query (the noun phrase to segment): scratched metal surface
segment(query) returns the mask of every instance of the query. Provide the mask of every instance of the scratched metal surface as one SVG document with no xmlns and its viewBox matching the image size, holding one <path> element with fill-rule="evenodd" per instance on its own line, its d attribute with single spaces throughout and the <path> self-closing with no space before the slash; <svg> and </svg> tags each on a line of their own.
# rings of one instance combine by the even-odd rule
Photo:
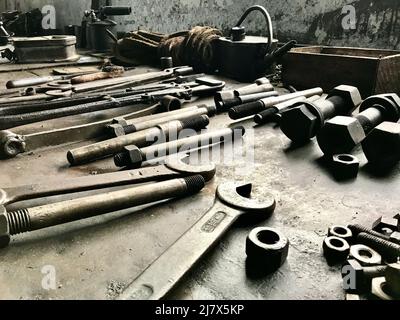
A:
<svg viewBox="0 0 400 320">
<path fill-rule="evenodd" d="M 328 268 L 321 253 L 321 244 L 328 227 L 334 224 L 343 224 L 358 222 L 368 226 L 381 215 L 391 216 L 398 212 L 400 201 L 399 167 L 386 177 L 375 177 L 363 168 L 357 180 L 346 183 L 337 183 L 317 160 L 322 156 L 314 142 L 300 149 L 290 149 L 290 143 L 277 127 L 267 125 L 255 129 L 253 138 L 251 132 L 244 138 L 246 143 L 255 148 L 254 170 L 246 171 L 242 169 L 248 162 L 244 159 L 237 159 L 234 167 L 219 165 L 216 178 L 199 194 L 186 199 L 168 202 L 161 205 L 127 210 L 13 237 L 12 245 L 0 251 L 0 299 L 112 299 L 198 219 L 212 206 L 216 187 L 220 182 L 233 179 L 253 182 L 257 187 L 258 194 L 273 193 L 277 201 L 277 207 L 273 217 L 261 224 L 278 228 L 288 236 L 291 244 L 288 260 L 278 272 L 261 279 L 252 279 L 246 275 L 245 239 L 252 226 L 236 225 L 223 239 L 171 294 L 171 298 L 188 299 L 342 299 L 344 295 L 341 289 L 340 275 L 337 268 Z M 0 180 L 3 187 L 46 180 L 49 176 L 57 176 L 62 184 L 63 179 L 115 170 L 111 160 L 104 160 L 90 165 L 73 168 L 68 167 L 65 154 L 71 146 L 66 145 L 22 155 L 15 159 L 0 162 Z M 54 266 L 56 273 L 56 290 L 45 290 L 42 286 L 43 266 Z M 75 197 L 71 196 L 20 203 L 9 208 L 12 209 Z M 219 115 L 211 121 L 210 128 L 220 128 L 231 123 L 226 115 Z M 253 128 L 252 121 L 246 121 L 242 124 L 249 130 Z M 234 87 L 238 84 L 230 83 L 227 87 Z"/>
</svg>

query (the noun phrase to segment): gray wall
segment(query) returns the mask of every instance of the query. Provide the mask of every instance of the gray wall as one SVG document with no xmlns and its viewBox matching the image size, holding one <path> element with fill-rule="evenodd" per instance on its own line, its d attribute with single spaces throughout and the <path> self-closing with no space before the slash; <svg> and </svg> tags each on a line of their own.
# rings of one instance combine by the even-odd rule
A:
<svg viewBox="0 0 400 320">
<path fill-rule="evenodd" d="M 315 43 L 334 45 L 393 48 L 400 49 L 400 0 L 360 0 L 356 1 L 342 0 L 253 0 L 246 1 L 235 0 L 113 0 L 114 5 L 131 5 L 134 13 L 129 17 L 117 18 L 122 30 L 132 30 L 141 27 L 162 32 L 172 32 L 185 29 L 198 24 L 213 25 L 225 31 L 236 22 L 246 8 L 253 4 L 260 4 L 265 6 L 270 12 L 273 18 L 276 33 L 281 42 L 293 38 L 302 43 Z M 62 26 L 68 24 L 76 24 L 80 22 L 83 10 L 90 7 L 90 0 L 0 0 L 6 1 L 9 9 L 15 8 L 24 10 L 49 4 L 55 4 L 58 16 L 57 25 Z M 342 7 L 347 4 L 355 5 L 357 19 L 356 30 L 345 31 L 342 27 Z M 264 24 L 260 18 L 252 18 L 247 24 L 253 33 L 263 33 Z"/>
</svg>

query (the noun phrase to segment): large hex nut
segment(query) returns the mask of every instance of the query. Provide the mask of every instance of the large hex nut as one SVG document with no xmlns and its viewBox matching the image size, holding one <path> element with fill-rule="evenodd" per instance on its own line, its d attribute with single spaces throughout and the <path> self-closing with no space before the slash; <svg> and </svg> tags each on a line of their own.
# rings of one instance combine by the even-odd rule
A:
<svg viewBox="0 0 400 320">
<path fill-rule="evenodd" d="M 317 140 L 320 148 L 325 155 L 331 155 L 350 152 L 367 137 L 366 136 L 363 128 L 359 121 L 355 118 L 342 116 L 339 116 L 327 121 L 324 126 L 317 135 Z"/>
<path fill-rule="evenodd" d="M 376 297 L 382 300 L 395 300 L 395 296 L 394 298 L 388 291 L 388 288 L 387 283 L 385 277 L 377 277 L 379 278 L 374 278 L 372 281 L 372 286 L 371 293 Z"/>
<path fill-rule="evenodd" d="M 398 220 L 394 218 L 381 217 L 375 221 L 372 226 L 372 230 L 385 234 L 390 234 L 396 231 L 399 231 Z"/>
<path fill-rule="evenodd" d="M 246 253 L 249 259 L 254 261 L 258 261 L 262 264 L 268 265 L 268 268 L 273 270 L 277 269 L 283 265 L 287 258 L 289 249 L 289 240 L 279 231 L 275 229 L 260 227 L 251 231 L 246 240 Z"/>
<path fill-rule="evenodd" d="M 15 134 L 10 131 L 0 131 L 0 158 L 12 158 L 16 156 L 21 153 L 25 152 L 26 148 L 26 144 L 24 136 L 18 135 Z"/>
<path fill-rule="evenodd" d="M 359 245 L 355 245 L 351 246 L 350 251 L 350 256 L 351 258 L 356 260 L 363 266 L 372 266 L 381 265 L 382 263 L 382 258 L 380 254 L 374 250 L 367 246 L 358 244 Z"/>
<path fill-rule="evenodd" d="M 7 212 L 4 206 L 0 205 L 0 248 L 3 248 L 8 246 L 11 238 L 10 233 L 9 225 L 7 216 Z"/>
<path fill-rule="evenodd" d="M 350 246 L 347 241 L 341 238 L 337 237 L 332 237 L 332 236 L 324 239 L 323 246 L 323 252 L 326 259 L 329 265 L 334 265 L 339 263 L 343 263 L 346 259 L 347 258 L 350 251 Z"/>
<path fill-rule="evenodd" d="M 332 236 L 341 238 L 345 240 L 350 243 L 353 236 L 352 232 L 348 227 L 344 226 L 333 226 L 328 229 L 328 236 Z"/>
<path fill-rule="evenodd" d="M 389 94 L 383 94 L 379 95 L 371 96 L 365 100 L 363 102 L 360 106 L 360 113 L 372 107 L 380 110 L 384 116 L 385 121 L 398 122 L 400 115 L 400 99 L 398 95 L 394 93 Z"/>
<path fill-rule="evenodd" d="M 362 98 L 358 88 L 352 86 L 346 85 L 342 85 L 335 87 L 329 94 L 327 98 L 328 99 L 333 96 L 339 96 L 343 99 L 345 100 L 345 108 L 342 110 L 337 110 L 337 111 L 339 115 L 343 115 L 348 114 L 355 110 L 362 102 Z"/>
<path fill-rule="evenodd" d="M 400 161 L 400 123 L 384 122 L 372 130 L 362 144 L 363 150 L 366 157 L 371 164 L 381 167 L 391 167 Z"/>
<path fill-rule="evenodd" d="M 351 155 L 345 154 L 341 154 L 339 155 L 334 155 L 332 159 L 332 165 L 331 163 L 332 170 L 333 175 L 338 179 L 349 179 L 356 178 L 358 175 L 360 163 L 359 159 Z"/>
</svg>

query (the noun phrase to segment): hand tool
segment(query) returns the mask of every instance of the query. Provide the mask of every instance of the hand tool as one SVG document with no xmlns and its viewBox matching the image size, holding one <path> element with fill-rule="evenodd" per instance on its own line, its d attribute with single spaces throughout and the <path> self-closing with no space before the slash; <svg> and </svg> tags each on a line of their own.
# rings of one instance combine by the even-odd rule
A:
<svg viewBox="0 0 400 320">
<path fill-rule="evenodd" d="M 400 160 L 400 122 L 396 123 L 392 122 L 384 122 L 373 129 L 367 137 L 362 143 L 362 147 L 365 155 L 370 163 L 374 166 L 382 168 L 391 168 L 397 164 Z"/>
<path fill-rule="evenodd" d="M 214 206 L 183 235 L 157 259 L 125 289 L 118 299 L 123 300 L 154 300 L 166 298 L 166 295 L 175 287 L 178 282 L 222 237 L 239 217 L 245 218 L 250 216 L 267 217 L 273 213 L 276 204 L 273 195 L 267 195 L 260 199 L 251 198 L 252 184 L 236 184 L 232 182 L 227 182 L 218 186 Z"/>
<path fill-rule="evenodd" d="M 200 175 L 196 175 L 185 178 L 174 179 L 163 182 L 147 184 L 118 191 L 111 192 L 45 205 L 33 207 L 12 212 L 7 212 L 4 207 L 0 207 L 0 247 L 4 247 L 8 246 L 12 235 L 28 232 L 71 222 L 130 208 L 141 205 L 153 203 L 164 200 L 192 195 L 200 191 L 205 185 L 205 179 Z"/>
<path fill-rule="evenodd" d="M 205 128 L 209 123 L 209 118 L 205 115 L 201 115 L 199 116 L 189 117 L 182 120 L 176 120 L 159 124 L 148 129 L 139 131 L 138 132 L 126 135 L 69 151 L 67 153 L 68 162 L 72 165 L 78 165 L 111 156 L 122 151 L 125 146 L 130 145 L 134 145 L 138 147 L 146 147 L 158 141 L 169 141 L 170 136 L 176 137 L 178 133 L 185 129 L 192 129 L 197 131 Z"/>
<path fill-rule="evenodd" d="M 267 108 L 263 111 L 258 114 L 255 115 L 254 119 L 255 123 L 260 124 L 264 124 L 275 121 L 274 120 L 276 115 L 286 111 L 293 107 L 294 107 L 307 101 L 313 102 L 316 101 L 322 97 L 318 95 L 316 95 L 308 98 L 304 96 L 299 97 L 283 102 L 277 104 Z"/>
<path fill-rule="evenodd" d="M 239 137 L 241 138 L 245 133 L 245 129 L 242 127 L 237 127 L 233 128 L 230 128 L 218 130 L 211 132 L 177 140 L 140 149 L 136 146 L 128 146 L 124 147 L 124 151 L 114 156 L 114 162 L 117 167 L 123 167 L 128 166 L 134 168 L 141 167 L 143 162 L 169 155 L 179 153 L 182 148 L 186 151 L 196 149 L 210 145 L 232 140 Z"/>
<path fill-rule="evenodd" d="M 119 186 L 132 185 L 156 181 L 160 181 L 179 178 L 196 175 L 201 175 L 206 181 L 210 181 L 214 176 L 216 172 L 216 166 L 211 163 L 199 165 L 191 165 L 184 162 L 188 155 L 183 155 L 179 157 L 170 157 L 166 159 L 165 164 L 133 170 L 122 171 L 118 172 L 95 175 L 63 180 L 61 184 L 59 179 L 48 179 L 42 183 L 21 186 L 8 188 L 0 188 L 0 206 L 7 206 L 13 203 L 40 198 L 73 193 L 91 190 L 102 189 Z"/>
<path fill-rule="evenodd" d="M 28 152 L 44 147 L 59 145 L 68 142 L 75 142 L 92 139 L 99 138 L 107 135 L 106 125 L 112 123 L 113 118 L 100 121 L 75 126 L 24 134 L 18 134 L 18 132 L 4 131 L 0 131 L 0 158 L 11 158 L 16 156 L 21 153 Z M 168 106 L 171 105 L 170 97 L 166 97 L 159 103 L 148 106 L 143 109 L 128 114 L 122 115 L 125 119 L 137 118 L 158 112 L 166 111 Z M 180 101 L 175 98 L 174 108 L 180 106 Z"/>
<path fill-rule="evenodd" d="M 133 133 L 153 127 L 158 124 L 167 122 L 175 120 L 180 120 L 185 119 L 196 116 L 203 115 L 207 115 L 211 117 L 215 116 L 216 112 L 215 107 L 211 106 L 200 105 L 200 106 L 192 108 L 186 108 L 173 111 L 165 113 L 163 117 L 159 114 L 151 119 L 145 119 L 147 120 L 140 119 L 140 121 L 120 119 L 115 121 L 116 123 L 112 124 L 108 126 L 109 132 L 111 137 L 117 137 Z"/>
<path fill-rule="evenodd" d="M 342 85 L 335 88 L 331 91 L 326 99 L 320 99 L 313 103 L 307 102 L 300 106 L 291 109 L 283 114 L 281 124 L 281 130 L 291 141 L 298 143 L 304 143 L 315 137 L 324 125 L 327 120 L 339 115 L 347 115 L 352 113 L 362 101 L 359 91 L 356 87 Z"/>
<path fill-rule="evenodd" d="M 363 101 L 360 106 L 360 113 L 353 117 L 337 116 L 326 122 L 324 126 L 317 136 L 319 146 L 326 155 L 345 153 L 349 153 L 359 144 L 363 141 L 373 128 L 385 121 L 396 122 L 400 119 L 400 99 L 398 95 L 394 94 L 387 94 L 372 96 Z"/>
<path fill-rule="evenodd" d="M 217 90 L 219 90 L 226 84 L 221 81 L 219 86 L 215 86 L 213 81 L 211 86 L 196 82 L 189 84 L 181 85 L 177 85 L 170 89 L 156 91 L 149 94 L 142 94 L 115 98 L 109 97 L 108 99 L 101 101 L 97 101 L 73 106 L 28 113 L 22 114 L 5 116 L 0 119 L 0 129 L 7 129 L 26 124 L 52 119 L 73 115 L 87 113 L 96 111 L 122 107 L 135 104 L 147 103 L 151 103 L 159 101 L 166 95 L 172 95 L 180 98 L 189 99 L 194 95 L 200 95 L 212 93 Z"/>
<path fill-rule="evenodd" d="M 276 97 L 272 97 L 266 98 L 245 104 L 234 107 L 229 110 L 229 116 L 231 119 L 236 120 L 247 117 L 252 116 L 268 108 L 269 107 L 277 104 L 283 102 L 299 97 L 303 96 L 308 97 L 316 95 L 321 95 L 324 91 L 320 88 L 315 88 L 307 90 L 301 91 Z"/>
</svg>

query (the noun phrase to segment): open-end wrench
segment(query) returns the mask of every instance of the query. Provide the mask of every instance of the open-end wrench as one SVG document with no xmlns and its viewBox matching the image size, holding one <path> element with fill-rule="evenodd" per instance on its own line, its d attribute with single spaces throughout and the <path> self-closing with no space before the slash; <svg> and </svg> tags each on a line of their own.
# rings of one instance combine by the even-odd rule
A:
<svg viewBox="0 0 400 320">
<path fill-rule="evenodd" d="M 215 175 L 216 169 L 215 164 L 193 165 L 186 164 L 183 160 L 186 156 L 179 157 L 171 157 L 167 159 L 165 164 L 141 169 L 89 176 L 65 180 L 60 183 L 60 180 L 48 181 L 42 184 L 36 184 L 0 189 L 0 206 L 4 206 L 21 201 L 35 199 L 42 197 L 67 194 L 77 192 L 120 186 L 136 184 L 154 181 L 161 181 L 194 175 L 201 175 L 207 181 L 211 180 Z"/>
<path fill-rule="evenodd" d="M 270 195 L 258 200 L 250 198 L 252 188 L 252 184 L 236 184 L 232 182 L 228 182 L 220 185 L 217 190 L 215 203 L 213 207 L 180 238 L 170 247 L 130 284 L 118 298 L 124 300 L 152 300 L 163 299 L 178 282 L 193 266 L 224 234 L 240 216 L 245 215 L 269 215 L 274 211 L 276 204 L 274 197 Z"/>
</svg>

